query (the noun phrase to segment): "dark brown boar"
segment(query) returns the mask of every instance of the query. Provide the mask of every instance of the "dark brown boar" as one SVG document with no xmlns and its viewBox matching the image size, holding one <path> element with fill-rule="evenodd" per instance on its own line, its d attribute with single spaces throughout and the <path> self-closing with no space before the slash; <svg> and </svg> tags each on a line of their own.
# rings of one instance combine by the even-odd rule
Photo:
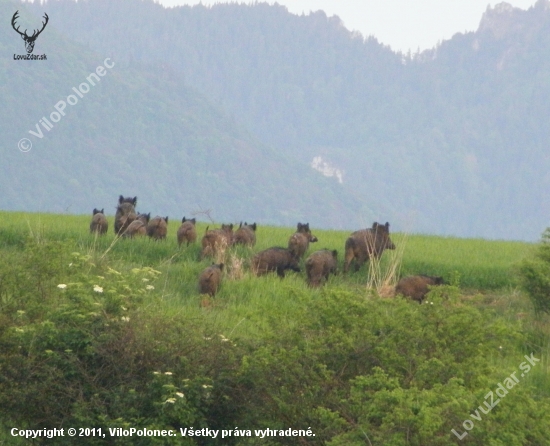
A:
<svg viewBox="0 0 550 446">
<path fill-rule="evenodd" d="M 141 214 L 141 213 L 136 216 L 136 219 L 131 222 L 123 233 L 122 236 L 132 238 L 136 236 L 146 236 L 147 226 L 150 220 L 150 213 L 146 214 Z"/>
<path fill-rule="evenodd" d="M 311 287 L 319 287 L 322 283 L 323 279 L 327 281 L 330 273 L 336 274 L 337 260 L 337 250 L 333 250 L 331 251 L 326 249 L 324 250 L 320 250 L 315 252 L 308 257 L 305 264 L 308 285 Z"/>
<path fill-rule="evenodd" d="M 280 278 L 284 278 L 285 274 L 285 270 L 292 270 L 299 273 L 301 271 L 298 265 L 298 261 L 288 249 L 280 247 L 272 247 L 256 254 L 252 260 L 252 269 L 255 274 L 259 276 L 272 272 L 277 272 L 277 274 Z"/>
<path fill-rule="evenodd" d="M 253 247 L 256 243 L 256 233 L 257 225 L 258 224 L 254 223 L 250 225 L 245 222 L 243 226 L 242 221 L 238 228 L 234 235 L 234 244 L 241 244 L 246 246 Z"/>
<path fill-rule="evenodd" d="M 207 294 L 214 297 L 218 290 L 220 286 L 222 278 L 222 273 L 224 265 L 223 262 L 219 264 L 213 264 L 202 271 L 199 277 L 199 290 L 200 294 Z"/>
<path fill-rule="evenodd" d="M 389 231 L 389 223 L 382 225 L 376 222 L 370 228 L 357 231 L 351 234 L 345 244 L 345 253 L 344 272 L 347 272 L 352 261 L 355 260 L 355 271 L 358 271 L 363 264 L 372 257 L 379 258 L 385 249 L 396 249 L 390 238 Z"/>
<path fill-rule="evenodd" d="M 135 207 L 137 203 L 137 197 L 123 197 L 121 194 L 119 197 L 119 203 L 116 209 L 114 229 L 116 234 L 118 235 L 122 234 L 136 217 Z"/>
<path fill-rule="evenodd" d="M 168 216 L 164 217 L 157 216 L 150 220 L 147 226 L 147 230 L 146 231 L 148 236 L 155 240 L 161 240 L 166 238 L 167 232 Z"/>
<path fill-rule="evenodd" d="M 409 276 L 401 279 L 398 283 L 395 290 L 395 295 L 399 294 L 412 299 L 421 303 L 424 298 L 429 291 L 429 286 L 442 285 L 445 283 L 442 277 L 438 277 L 423 275 L 417 275 L 415 276 Z"/>
<path fill-rule="evenodd" d="M 104 209 L 100 210 L 94 208 L 92 220 L 90 224 L 90 233 L 96 233 L 100 235 L 104 235 L 108 229 L 108 222 L 104 214 Z"/>
<path fill-rule="evenodd" d="M 206 231 L 201 241 L 202 250 L 201 253 L 201 260 L 208 256 L 215 256 L 219 251 L 231 246 L 233 243 L 233 224 L 225 225 L 227 224 L 222 224 L 222 228 L 211 230 L 206 229 Z"/>
<path fill-rule="evenodd" d="M 292 235 L 289 240 L 288 245 L 288 249 L 297 260 L 299 260 L 303 257 L 309 246 L 309 243 L 317 242 L 318 240 L 316 236 L 312 235 L 309 227 L 309 223 L 304 224 L 298 223 L 297 226 L 297 232 Z"/>
<path fill-rule="evenodd" d="M 196 228 L 195 226 L 196 222 L 195 218 L 188 220 L 184 216 L 182 220 L 182 225 L 178 228 L 177 235 L 178 245 L 180 246 L 185 240 L 187 243 L 187 247 L 191 243 L 195 242 L 197 238 Z"/>
</svg>

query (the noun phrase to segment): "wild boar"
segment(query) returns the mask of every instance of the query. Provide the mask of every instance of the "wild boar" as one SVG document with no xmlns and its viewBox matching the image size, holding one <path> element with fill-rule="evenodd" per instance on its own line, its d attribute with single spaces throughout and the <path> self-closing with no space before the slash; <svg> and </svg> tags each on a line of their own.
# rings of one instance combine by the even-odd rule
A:
<svg viewBox="0 0 550 446">
<path fill-rule="evenodd" d="M 214 297 L 218 290 L 220 286 L 222 278 L 222 273 L 224 265 L 223 262 L 219 264 L 213 264 L 202 271 L 199 277 L 199 290 L 200 294 L 207 294 Z"/>
<path fill-rule="evenodd" d="M 445 283 L 442 277 L 438 277 L 423 275 L 417 275 L 415 276 L 409 276 L 401 279 L 398 283 L 395 290 L 395 295 L 399 294 L 412 299 L 421 303 L 424 298 L 429 291 L 429 286 L 442 285 Z"/>
<path fill-rule="evenodd" d="M 222 224 L 222 228 L 213 230 L 208 230 L 208 226 L 201 242 L 202 247 L 201 256 L 201 260 L 208 256 L 215 256 L 219 251 L 231 246 L 233 243 L 233 224 L 225 225 L 227 224 Z"/>
<path fill-rule="evenodd" d="M 272 247 L 256 254 L 252 260 L 252 269 L 256 275 L 260 276 L 272 272 L 277 272 L 277 274 L 280 278 L 284 278 L 285 274 L 285 270 L 292 270 L 299 273 L 301 271 L 298 265 L 298 261 L 288 249 L 280 247 Z"/>
<path fill-rule="evenodd" d="M 185 240 L 187 243 L 187 247 L 191 243 L 195 242 L 197 238 L 196 227 L 195 229 L 196 220 L 195 218 L 188 220 L 184 216 L 182 219 L 182 223 L 177 232 L 177 239 L 179 247 Z"/>
<path fill-rule="evenodd" d="M 308 257 L 305 264 L 308 285 L 311 287 L 316 287 L 320 286 L 323 280 L 327 281 L 330 273 L 336 274 L 337 260 L 337 250 L 333 250 L 331 251 L 326 249 L 324 250 L 320 250 L 315 252 Z"/>
<path fill-rule="evenodd" d="M 370 228 L 357 231 L 351 234 L 345 244 L 345 253 L 344 272 L 347 272 L 352 261 L 355 260 L 355 271 L 358 271 L 363 264 L 372 257 L 379 258 L 385 249 L 396 249 L 390 238 L 389 231 L 389 223 L 382 225 L 376 222 Z"/>
<path fill-rule="evenodd" d="M 253 247 L 256 243 L 256 234 L 257 224 L 255 223 L 249 225 L 245 222 L 243 226 L 242 221 L 239 226 L 239 229 L 235 232 L 234 237 L 234 244 L 241 244 L 246 246 Z"/>
<path fill-rule="evenodd" d="M 147 235 L 155 240 L 161 240 L 166 238 L 167 232 L 168 216 L 164 217 L 157 216 L 150 220 L 147 226 Z"/>
<path fill-rule="evenodd" d="M 312 235 L 309 227 L 309 223 L 304 224 L 298 223 L 297 226 L 297 232 L 292 235 L 289 240 L 288 245 L 288 249 L 297 260 L 299 260 L 303 257 L 309 246 L 309 243 L 317 242 L 318 240 L 316 236 Z"/>
<path fill-rule="evenodd" d="M 141 214 L 141 213 L 136 216 L 136 219 L 131 222 L 123 233 L 122 236 L 132 238 L 135 236 L 145 236 L 146 234 L 147 226 L 150 220 L 150 213 L 146 214 Z"/>
<path fill-rule="evenodd" d="M 94 207 L 92 220 L 90 224 L 90 233 L 96 233 L 100 235 L 104 235 L 108 229 L 108 222 L 104 214 L 104 208 L 100 211 Z"/>
<path fill-rule="evenodd" d="M 136 218 L 136 214 L 135 207 L 137 203 L 137 197 L 132 198 L 130 197 L 123 197 L 121 194 L 119 197 L 119 203 L 116 209 L 114 229 L 116 235 L 122 234 L 130 224 Z"/>
</svg>

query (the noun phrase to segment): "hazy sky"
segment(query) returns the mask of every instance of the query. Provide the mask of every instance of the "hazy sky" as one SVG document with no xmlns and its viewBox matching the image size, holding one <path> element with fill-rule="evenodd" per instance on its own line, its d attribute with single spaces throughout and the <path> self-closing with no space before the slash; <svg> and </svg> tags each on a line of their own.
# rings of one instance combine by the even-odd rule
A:
<svg viewBox="0 0 550 446">
<path fill-rule="evenodd" d="M 323 10 L 330 16 L 335 15 L 340 17 L 348 29 L 360 31 L 364 35 L 374 35 L 381 42 L 390 46 L 395 50 L 403 51 L 432 48 L 441 40 L 450 39 L 456 32 L 473 31 L 477 29 L 482 15 L 489 4 L 492 8 L 501 1 L 473 0 L 279 0 L 278 3 L 286 6 L 290 12 L 295 13 Z M 536 0 L 510 0 L 506 2 L 523 10 L 533 6 Z M 196 4 L 200 1 L 190 0 L 159 0 L 164 6 L 175 6 L 185 4 Z M 202 3 L 206 5 L 223 2 L 219 0 L 203 0 Z"/>
</svg>

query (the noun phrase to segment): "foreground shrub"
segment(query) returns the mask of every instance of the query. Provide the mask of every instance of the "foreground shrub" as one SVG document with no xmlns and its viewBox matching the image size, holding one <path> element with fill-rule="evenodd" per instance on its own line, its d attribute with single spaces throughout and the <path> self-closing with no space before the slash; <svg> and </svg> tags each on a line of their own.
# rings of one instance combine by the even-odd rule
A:
<svg viewBox="0 0 550 446">
<path fill-rule="evenodd" d="M 316 437 L 300 437 L 299 444 L 343 446 L 359 444 L 416 445 L 446 445 L 458 442 L 451 430 L 460 427 L 494 386 L 513 370 L 503 372 L 492 367 L 492 359 L 503 352 L 523 360 L 518 348 L 526 343 L 518 325 L 460 301 L 456 287 L 439 287 L 429 292 L 423 305 L 403 299 L 382 299 L 332 287 L 314 291 L 277 280 L 262 282 L 277 287 L 267 298 L 281 297 L 282 289 L 292 303 L 292 312 L 279 300 L 267 313 L 262 305 L 246 307 L 246 315 L 226 333 L 219 328 L 232 311 L 230 306 L 221 309 L 168 311 L 163 296 L 157 293 L 160 272 L 150 267 L 116 267 L 107 260 L 72 251 L 70 244 L 29 240 L 22 251 L 8 262 L 0 258 L 0 419 L 3 426 L 34 429 L 59 427 L 161 429 L 200 428 L 239 430 L 272 429 L 311 429 Z M 471 444 L 545 444 L 550 424 L 548 398 L 535 399 L 526 380 L 475 426 L 465 441 Z M 296 438 L 279 436 L 262 439 L 239 436 L 217 438 L 181 437 L 109 437 L 110 444 L 264 445 L 298 445 Z M 251 335 L 232 331 L 243 322 L 258 325 Z M 104 438 L 81 438 L 78 444 L 105 444 Z M 49 439 L 50 444 L 71 444 L 71 437 Z"/>
<path fill-rule="evenodd" d="M 105 432 L 110 428 L 137 428 L 162 429 L 206 425 L 205 416 L 212 404 L 211 381 L 200 364 L 214 356 L 225 359 L 220 341 L 206 344 L 200 332 L 188 324 L 185 330 L 172 330 L 172 335 L 164 333 L 160 336 L 147 325 L 158 321 L 159 327 L 178 326 L 178 321 L 156 320 L 154 316 L 148 318 L 140 311 L 144 296 L 154 291 L 154 281 L 159 273 L 151 268 L 138 268 L 122 273 L 106 265 L 97 266 L 90 256 L 70 251 L 70 247 L 52 242 L 38 242 L 30 240 L 18 261 L 2 265 L 1 277 L 18 277 L 16 281 L 2 280 L 2 328 L 0 332 L 0 418 L 5 426 L 36 429 L 69 426 L 102 428 Z M 120 437 L 116 444 L 153 444 L 156 440 L 149 438 L 140 439 Z M 194 444 L 193 440 L 178 438 L 157 438 L 159 444 Z M 51 441 L 57 444 L 71 443 L 71 438 L 60 437 Z M 101 439 L 87 438 L 87 444 L 102 443 Z"/>
<path fill-rule="evenodd" d="M 519 270 L 520 279 L 522 287 L 528 294 L 534 306 L 536 312 L 550 313 L 550 227 L 543 233 L 541 242 L 532 257 L 524 260 L 520 263 Z"/>
</svg>

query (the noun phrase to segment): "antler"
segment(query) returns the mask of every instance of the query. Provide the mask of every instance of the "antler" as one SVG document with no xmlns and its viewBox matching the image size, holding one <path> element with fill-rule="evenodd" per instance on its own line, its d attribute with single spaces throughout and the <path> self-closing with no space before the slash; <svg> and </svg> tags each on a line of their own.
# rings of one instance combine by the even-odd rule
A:
<svg viewBox="0 0 550 446">
<path fill-rule="evenodd" d="M 43 18 L 45 18 L 45 22 L 42 22 L 43 26 L 41 30 L 37 32 L 36 30 L 34 31 L 32 36 L 28 39 L 32 39 L 33 40 L 37 38 L 39 34 L 43 31 L 47 24 L 49 19 L 48 14 L 47 16 L 46 12 Z"/>
<path fill-rule="evenodd" d="M 42 22 L 43 25 L 41 30 L 37 31 L 38 30 L 34 30 L 32 37 L 27 35 L 27 30 L 23 33 L 19 31 L 19 27 L 15 27 L 16 23 L 15 23 L 18 18 L 18 11 L 15 11 L 17 12 L 13 15 L 11 23 L 14 30 L 20 34 L 26 41 L 34 41 L 38 36 L 44 29 L 48 23 L 49 19 L 48 15 L 45 13 L 43 18 L 45 19 L 45 22 Z"/>
<path fill-rule="evenodd" d="M 26 36 L 26 29 L 24 34 L 19 31 L 19 27 L 16 28 L 15 25 L 15 23 L 18 17 L 18 11 L 15 11 L 17 12 L 13 15 L 11 23 L 14 30 L 20 34 L 22 36 Z"/>
</svg>

